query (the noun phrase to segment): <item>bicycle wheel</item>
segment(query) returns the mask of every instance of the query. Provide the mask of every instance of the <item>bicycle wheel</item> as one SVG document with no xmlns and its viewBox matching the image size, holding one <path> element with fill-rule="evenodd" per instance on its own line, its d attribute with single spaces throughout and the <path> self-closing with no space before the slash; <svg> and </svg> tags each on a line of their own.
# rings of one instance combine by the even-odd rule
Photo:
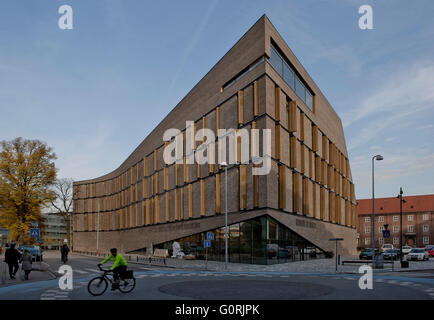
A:
<svg viewBox="0 0 434 320">
<path fill-rule="evenodd" d="M 123 293 L 128 293 L 132 291 L 135 288 L 136 282 L 135 278 L 130 278 L 132 279 L 127 279 L 121 280 L 120 287 L 119 285 L 119 290 Z"/>
<path fill-rule="evenodd" d="M 107 280 L 104 277 L 101 276 L 94 278 L 88 282 L 88 291 L 91 295 L 95 296 L 99 296 L 103 294 L 106 290 L 108 286 Z"/>
</svg>

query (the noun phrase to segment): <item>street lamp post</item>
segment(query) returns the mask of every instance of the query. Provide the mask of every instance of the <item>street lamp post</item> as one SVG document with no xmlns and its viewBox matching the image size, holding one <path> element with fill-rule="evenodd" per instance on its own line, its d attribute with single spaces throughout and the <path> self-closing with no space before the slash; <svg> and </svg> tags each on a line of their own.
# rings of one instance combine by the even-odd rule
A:
<svg viewBox="0 0 434 320">
<path fill-rule="evenodd" d="M 403 193 L 402 187 L 400 187 L 400 192 L 398 196 L 397 197 L 400 201 L 400 258 L 401 268 L 403 265 L 403 257 L 402 250 L 403 242 L 402 223 L 402 203 L 406 203 L 406 199 L 405 201 L 402 197 Z"/>
<path fill-rule="evenodd" d="M 374 201 L 375 197 L 374 188 L 374 160 L 378 161 L 383 160 L 383 156 L 379 155 L 375 155 L 372 159 L 372 224 L 371 237 L 373 252 L 372 261 L 372 265 L 374 269 L 375 267 L 375 212 Z"/>
<path fill-rule="evenodd" d="M 227 183 L 227 166 L 228 166 L 226 162 L 222 162 L 221 165 L 221 166 L 225 168 L 225 270 L 227 270 L 228 262 L 228 201 L 227 194 L 228 196 Z"/>
</svg>

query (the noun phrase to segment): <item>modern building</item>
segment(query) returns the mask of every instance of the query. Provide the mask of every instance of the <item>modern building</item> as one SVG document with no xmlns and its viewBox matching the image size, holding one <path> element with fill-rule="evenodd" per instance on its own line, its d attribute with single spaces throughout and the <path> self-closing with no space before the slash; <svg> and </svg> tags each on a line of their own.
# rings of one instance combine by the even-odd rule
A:
<svg viewBox="0 0 434 320">
<path fill-rule="evenodd" d="M 235 159 L 239 162 L 227 166 L 229 243 L 230 261 L 262 264 L 309 258 L 315 252 L 334 251 L 334 243 L 328 239 L 337 237 L 346 239 L 339 244 L 342 255 L 356 253 L 356 199 L 341 120 L 299 61 L 264 14 L 199 82 L 116 170 L 99 178 L 75 182 L 73 242 L 76 251 L 94 251 L 105 252 L 115 246 L 123 252 L 148 251 L 152 248 L 172 248 L 173 240 L 179 242 L 186 253 L 202 259 L 204 253 L 203 242 L 206 232 L 213 231 L 215 238 L 208 252 L 210 259 L 224 260 L 225 190 L 225 168 L 219 164 L 187 164 L 190 144 L 197 152 L 202 142 L 194 141 L 194 133 L 205 127 L 215 132 L 219 129 L 246 129 L 252 140 L 252 155 L 270 146 L 270 155 L 264 159 L 270 161 L 270 172 L 264 175 L 253 175 L 254 166 L 250 157 L 247 161 L 238 154 Z M 163 159 L 164 151 L 173 141 L 163 141 L 163 134 L 170 128 L 178 129 L 181 146 L 175 153 L 178 163 L 168 165 Z M 243 139 L 237 137 L 233 146 L 229 142 L 224 149 L 213 138 L 208 141 L 210 157 L 215 156 L 218 160 L 224 150 L 236 152 L 244 148 Z M 265 129 L 271 130 L 270 144 L 262 141 L 267 135 Z M 262 138 L 254 136 L 252 129 L 262 130 Z M 185 121 L 195 121 L 193 126 Z"/>
<path fill-rule="evenodd" d="M 403 245 L 409 245 L 415 247 L 423 247 L 430 244 L 434 244 L 434 225 L 433 221 L 434 213 L 434 194 L 430 195 L 402 196 L 405 201 L 402 206 L 402 237 Z M 375 206 L 375 246 L 378 247 L 385 243 L 400 247 L 401 239 L 401 231 L 400 200 L 394 196 L 387 198 L 376 198 L 374 202 Z M 360 235 L 359 240 L 359 247 L 364 248 L 371 247 L 372 227 L 372 199 L 362 199 L 357 200 L 358 206 L 358 230 Z M 387 228 L 390 232 L 390 238 L 383 238 L 383 231 L 387 224 Z"/>
<path fill-rule="evenodd" d="M 56 213 L 46 213 L 42 213 L 43 223 L 43 228 L 41 228 L 41 233 L 43 241 L 44 242 L 40 244 L 46 249 L 59 249 L 62 244 L 64 243 L 64 239 L 67 239 L 67 227 L 64 218 L 60 215 Z"/>
</svg>

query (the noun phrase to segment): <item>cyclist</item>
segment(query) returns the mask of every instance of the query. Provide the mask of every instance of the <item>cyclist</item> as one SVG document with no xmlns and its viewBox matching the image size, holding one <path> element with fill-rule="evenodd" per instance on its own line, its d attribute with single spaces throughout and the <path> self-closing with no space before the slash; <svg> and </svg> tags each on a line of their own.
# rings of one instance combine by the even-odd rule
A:
<svg viewBox="0 0 434 320">
<path fill-rule="evenodd" d="M 112 286 L 111 290 L 115 290 L 119 288 L 120 279 L 120 275 L 124 273 L 127 269 L 127 263 L 125 259 L 121 254 L 117 253 L 117 249 L 115 248 L 111 248 L 113 249 L 110 249 L 111 254 L 99 264 L 97 265 L 99 266 L 103 265 L 111 259 L 113 259 L 114 263 L 110 269 L 113 273 L 114 283 Z"/>
</svg>

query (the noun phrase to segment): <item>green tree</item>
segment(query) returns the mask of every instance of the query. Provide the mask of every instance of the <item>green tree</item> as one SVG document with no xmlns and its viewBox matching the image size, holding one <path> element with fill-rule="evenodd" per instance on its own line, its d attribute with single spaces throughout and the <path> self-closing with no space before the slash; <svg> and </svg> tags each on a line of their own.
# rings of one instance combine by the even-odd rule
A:
<svg viewBox="0 0 434 320">
<path fill-rule="evenodd" d="M 41 212 L 41 208 L 51 202 L 56 196 L 51 188 L 56 178 L 56 170 L 54 162 L 56 155 L 52 152 L 52 148 L 48 147 L 45 143 L 38 140 L 27 140 L 20 137 L 10 141 L 1 141 L 0 164 L 0 206 L 2 210 L 0 218 L 0 225 L 9 228 L 11 233 L 11 240 L 25 242 L 29 242 L 29 230 L 32 222 L 38 222 L 42 223 Z"/>
</svg>

